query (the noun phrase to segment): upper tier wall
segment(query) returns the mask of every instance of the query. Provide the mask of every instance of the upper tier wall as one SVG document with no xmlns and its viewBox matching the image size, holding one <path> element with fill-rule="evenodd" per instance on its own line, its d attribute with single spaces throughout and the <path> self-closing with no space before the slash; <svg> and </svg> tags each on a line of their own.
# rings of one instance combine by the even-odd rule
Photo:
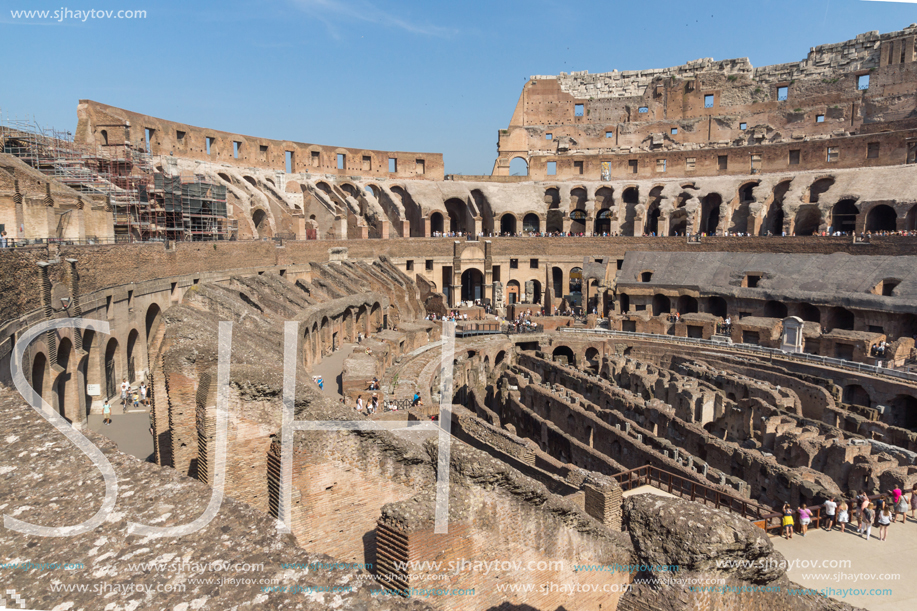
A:
<svg viewBox="0 0 917 611">
<path fill-rule="evenodd" d="M 74 140 L 78 143 L 103 147 L 128 143 L 157 155 L 174 156 L 221 164 L 287 172 L 287 154 L 292 152 L 291 173 L 309 173 L 382 178 L 442 180 L 444 176 L 443 157 L 441 153 L 425 153 L 371 150 L 317 145 L 283 140 L 264 139 L 169 121 L 88 100 L 80 100 L 78 108 L 78 124 Z M 389 172 L 391 159 L 395 160 L 396 172 Z M 344 155 L 343 169 L 339 169 L 339 155 Z M 151 140 L 147 144 L 147 131 Z"/>
</svg>

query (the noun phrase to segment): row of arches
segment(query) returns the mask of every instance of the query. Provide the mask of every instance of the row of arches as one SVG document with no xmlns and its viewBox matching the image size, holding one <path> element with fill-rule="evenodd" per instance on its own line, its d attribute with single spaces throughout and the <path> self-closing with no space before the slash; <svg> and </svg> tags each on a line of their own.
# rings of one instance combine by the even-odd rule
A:
<svg viewBox="0 0 917 611">
<path fill-rule="evenodd" d="M 358 334 L 370 335 L 381 331 L 385 325 L 385 318 L 381 304 L 375 301 L 372 305 L 364 304 L 354 308 L 350 307 L 344 309 L 340 314 L 330 317 L 326 315 L 319 320 L 313 321 L 311 325 L 305 325 L 302 341 L 302 355 L 304 367 L 309 371 L 326 356 L 339 349 L 342 344 L 356 342 Z M 394 305 L 389 305 L 389 314 L 393 315 Z"/>
</svg>

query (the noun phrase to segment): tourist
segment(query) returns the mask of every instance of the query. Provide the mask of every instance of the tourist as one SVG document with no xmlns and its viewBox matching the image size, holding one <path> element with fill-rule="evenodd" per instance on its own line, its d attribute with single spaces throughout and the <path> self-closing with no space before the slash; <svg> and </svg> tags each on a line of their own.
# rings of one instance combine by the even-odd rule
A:
<svg viewBox="0 0 917 611">
<path fill-rule="evenodd" d="M 840 527 L 840 531 L 844 534 L 846 525 L 849 521 L 848 506 L 846 502 L 842 501 L 838 507 L 837 521 Z"/>
<path fill-rule="evenodd" d="M 869 540 L 873 523 L 875 519 L 875 505 L 867 501 L 867 505 L 863 511 L 863 530 L 865 533 L 865 537 L 867 541 Z"/>
<path fill-rule="evenodd" d="M 111 422 L 111 407 L 110 402 L 106 399 L 103 406 L 103 423 L 108 426 Z"/>
<path fill-rule="evenodd" d="M 417 406 L 421 399 L 421 396 L 419 392 L 415 391 L 412 401 L 412 406 Z"/>
<path fill-rule="evenodd" d="M 128 402 L 128 392 L 130 388 L 130 385 L 125 377 L 120 386 L 122 407 L 126 407 Z"/>
<path fill-rule="evenodd" d="M 874 507 L 877 513 L 878 513 L 888 508 L 888 501 L 886 495 L 882 494 L 875 502 Z"/>
<path fill-rule="evenodd" d="M 786 539 L 791 539 L 793 535 L 794 522 L 793 511 L 788 503 L 784 503 L 782 511 L 783 516 L 782 519 L 782 523 L 784 531 L 784 535 Z"/>
<path fill-rule="evenodd" d="M 378 397 L 376 393 L 373 393 L 372 399 L 369 405 L 369 413 L 372 414 L 376 413 L 378 406 Z"/>
<path fill-rule="evenodd" d="M 917 519 L 915 516 L 915 511 L 917 511 L 917 485 L 914 485 L 911 494 L 910 498 L 911 518 L 913 519 Z"/>
<path fill-rule="evenodd" d="M 862 491 L 857 495 L 856 500 L 858 533 L 862 533 L 864 517 L 864 512 L 869 502 L 865 491 Z"/>
<path fill-rule="evenodd" d="M 882 542 L 886 540 L 888 526 L 893 516 L 887 507 L 878 513 L 879 538 Z"/>
<path fill-rule="evenodd" d="M 8 246 L 7 234 L 6 231 L 2 231 L 1 233 L 0 231 L 0 248 L 7 248 Z"/>
<path fill-rule="evenodd" d="M 140 401 L 140 397 L 139 392 L 135 391 L 133 394 L 133 400 L 132 407 L 135 409 L 139 409 Z"/>
<path fill-rule="evenodd" d="M 825 512 L 825 530 L 833 530 L 836 510 L 837 506 L 834 497 L 830 497 L 824 504 Z"/>
<path fill-rule="evenodd" d="M 141 401 L 145 407 L 148 405 L 148 400 L 147 398 L 148 390 L 145 382 L 141 382 L 140 387 L 140 391 Z"/>
<path fill-rule="evenodd" d="M 323 378 L 320 376 L 318 376 L 316 381 L 321 391 L 322 389 L 323 391 Z"/>
<path fill-rule="evenodd" d="M 805 537 L 807 532 L 807 528 L 811 520 L 812 514 L 811 510 L 808 509 L 806 504 L 802 503 L 798 510 L 799 516 L 800 517 L 801 531 L 802 536 Z"/>
<path fill-rule="evenodd" d="M 356 411 L 361 412 L 362 412 L 363 408 L 363 404 L 362 395 L 358 395 L 358 397 L 356 403 Z"/>
<path fill-rule="evenodd" d="M 897 491 L 898 495 L 898 499 L 894 505 L 894 517 L 893 521 L 896 522 L 899 514 L 902 519 L 902 523 L 906 523 L 906 514 L 909 508 L 909 504 L 907 498 L 900 489 L 897 487 L 893 492 L 893 496 Z"/>
</svg>

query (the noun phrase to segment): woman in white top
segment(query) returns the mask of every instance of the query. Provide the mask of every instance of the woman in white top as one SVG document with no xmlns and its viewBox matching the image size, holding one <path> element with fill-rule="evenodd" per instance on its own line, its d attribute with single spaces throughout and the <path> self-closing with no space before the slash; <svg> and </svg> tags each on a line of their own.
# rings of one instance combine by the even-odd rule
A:
<svg viewBox="0 0 917 611">
<path fill-rule="evenodd" d="M 887 530 L 889 525 L 891 521 L 891 513 L 887 507 L 886 507 L 880 511 L 878 515 L 879 534 L 879 538 L 882 542 L 886 540 Z"/>
<path fill-rule="evenodd" d="M 362 411 L 363 409 L 363 404 L 362 395 L 359 395 L 356 404 L 356 410 L 358 411 Z"/>
</svg>

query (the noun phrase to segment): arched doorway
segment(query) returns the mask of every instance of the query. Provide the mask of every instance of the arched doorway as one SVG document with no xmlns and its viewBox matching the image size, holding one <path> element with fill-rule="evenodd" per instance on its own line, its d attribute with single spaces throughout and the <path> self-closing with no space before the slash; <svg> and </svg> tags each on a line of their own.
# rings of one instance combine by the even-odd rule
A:
<svg viewBox="0 0 917 611">
<path fill-rule="evenodd" d="M 129 334 L 127 342 L 127 375 L 128 381 L 132 384 L 136 381 L 137 361 L 136 346 L 139 334 L 135 328 Z M 142 361 L 138 364 L 142 365 Z"/>
<path fill-rule="evenodd" d="M 67 337 L 61 339 L 58 348 L 58 364 L 63 370 L 56 378 L 54 393 L 56 402 L 56 411 L 63 417 L 72 422 L 72 418 L 67 417 L 68 410 L 72 413 L 76 414 L 75 406 L 78 401 L 76 390 L 77 384 L 74 378 L 72 365 L 74 360 L 72 341 Z"/>
<path fill-rule="evenodd" d="M 109 398 L 115 397 L 119 395 L 119 387 L 120 381 L 118 377 L 120 373 L 120 369 L 118 361 L 119 347 L 116 338 L 111 338 L 107 344 L 105 354 L 104 364 L 105 374 L 105 396 Z"/>
<path fill-rule="evenodd" d="M 444 233 L 444 219 L 443 215 L 439 212 L 433 212 L 430 216 L 430 230 L 432 234 L 440 233 L 438 234 Z"/>
<path fill-rule="evenodd" d="M 639 202 L 639 191 L 638 187 L 628 187 L 622 193 L 622 199 L 624 208 L 623 215 L 623 222 L 620 226 L 620 231 L 623 236 L 632 236 L 636 233 L 634 224 L 636 216 L 636 208 Z M 621 217 L 619 213 L 619 221 Z"/>
<path fill-rule="evenodd" d="M 542 304 L 542 290 L 541 283 L 537 280 L 532 280 L 533 289 L 533 293 L 531 297 L 531 302 L 537 304 Z"/>
<path fill-rule="evenodd" d="M 810 186 L 809 193 L 809 203 L 818 203 L 821 195 L 828 191 L 835 181 L 834 177 L 826 177 L 817 180 Z"/>
<path fill-rule="evenodd" d="M 589 347 L 585 352 L 585 356 L 586 366 L 593 370 L 594 372 L 598 372 L 599 360 L 599 353 L 597 349 L 593 347 Z"/>
<path fill-rule="evenodd" d="M 720 318 L 726 318 L 728 315 L 728 304 L 724 298 L 715 296 L 708 298 L 707 308 L 709 313 Z"/>
<path fill-rule="evenodd" d="M 803 321 L 820 323 L 821 319 L 821 313 L 818 307 L 808 303 L 800 303 L 797 309 L 797 314 Z"/>
<path fill-rule="evenodd" d="M 159 326 L 161 310 L 157 303 L 153 303 L 148 307 L 145 318 L 145 332 L 148 346 L 150 345 Z"/>
<path fill-rule="evenodd" d="M 853 199 L 846 199 L 838 202 L 832 209 L 832 232 L 851 233 L 855 231 L 857 215 L 860 213 Z"/>
<path fill-rule="evenodd" d="M 677 311 L 679 314 L 696 313 L 698 312 L 698 300 L 693 297 L 685 295 L 683 295 L 678 298 L 677 305 Z"/>
<path fill-rule="evenodd" d="M 511 305 L 519 303 L 520 287 L 519 282 L 515 280 L 512 280 L 507 283 L 505 300 L 507 304 Z"/>
<path fill-rule="evenodd" d="M 468 211 L 466 203 L 460 199 L 456 198 L 451 198 L 444 203 L 449 217 L 449 231 L 456 233 L 465 233 L 468 229 Z"/>
<path fill-rule="evenodd" d="M 660 294 L 655 294 L 652 301 L 653 316 L 659 316 L 671 313 L 671 306 L 669 298 L 667 296 Z"/>
<path fill-rule="evenodd" d="M 597 215 L 595 225 L 595 233 L 602 235 L 611 233 L 611 221 L 612 211 L 609 209 L 602 209 Z"/>
<path fill-rule="evenodd" d="M 570 272 L 568 287 L 568 294 L 581 294 L 582 290 L 582 269 L 578 267 L 573 267 Z"/>
<path fill-rule="evenodd" d="M 889 424 L 900 427 L 912 430 L 917 429 L 917 398 L 909 395 L 902 394 L 895 397 L 890 403 L 891 408 L 888 420 Z"/>
<path fill-rule="evenodd" d="M 552 267 L 552 281 L 554 297 L 557 298 L 561 298 L 565 293 L 563 283 L 563 270 L 559 267 Z"/>
<path fill-rule="evenodd" d="M 528 233 L 540 233 L 540 220 L 538 216 L 533 213 L 529 213 L 524 216 L 523 221 L 523 232 Z"/>
<path fill-rule="evenodd" d="M 548 209 L 546 220 L 546 231 L 550 233 L 558 233 L 562 231 L 563 221 L 563 216 L 560 207 L 560 197 L 558 188 L 551 187 L 545 190 L 544 201 Z"/>
<path fill-rule="evenodd" d="M 47 386 L 47 382 L 46 377 L 48 373 L 47 358 L 44 353 L 38 352 L 33 359 L 31 373 L 31 381 L 33 389 L 40 397 L 44 399 L 44 393 Z"/>
<path fill-rule="evenodd" d="M 795 217 L 795 226 L 794 233 L 798 236 L 809 236 L 813 235 L 817 232 L 821 222 L 821 212 L 817 206 L 813 205 L 804 205 L 799 207 Z"/>
<path fill-rule="evenodd" d="M 500 217 L 500 231 L 501 235 L 514 235 L 516 232 L 516 217 L 510 213 L 506 213 Z"/>
<path fill-rule="evenodd" d="M 763 310 L 763 316 L 767 318 L 776 318 L 783 319 L 787 317 L 788 311 L 787 306 L 783 303 L 774 300 L 765 302 Z"/>
<path fill-rule="evenodd" d="M 892 231 L 896 231 L 897 215 L 894 209 L 890 206 L 882 204 L 872 207 L 867 214 L 866 221 L 866 230 L 871 232 Z"/>
<path fill-rule="evenodd" d="M 575 357 L 571 348 L 567 346 L 559 346 L 553 350 L 552 356 L 555 361 L 575 366 Z"/>
<path fill-rule="evenodd" d="M 478 269 L 470 268 L 463 272 L 461 278 L 461 301 L 469 301 L 482 300 L 484 296 L 483 290 L 484 278 L 482 273 Z"/>
<path fill-rule="evenodd" d="M 842 401 L 845 403 L 867 407 L 871 407 L 871 399 L 868 392 L 861 386 L 857 384 L 852 384 L 844 387 L 842 397 Z"/>
<path fill-rule="evenodd" d="M 259 238 L 272 237 L 272 234 L 266 212 L 262 209 L 255 209 L 252 214 L 252 223 L 253 223 L 256 235 Z"/>
<path fill-rule="evenodd" d="M 703 198 L 702 211 L 701 227 L 700 231 L 709 235 L 715 235 L 718 229 L 720 218 L 720 207 L 722 203 L 722 197 L 716 193 L 712 193 Z"/>
<path fill-rule="evenodd" d="M 830 331 L 834 329 L 849 330 L 854 330 L 855 318 L 853 313 L 845 308 L 841 307 L 835 307 L 828 311 L 828 330 Z"/>
<path fill-rule="evenodd" d="M 774 188 L 774 198 L 768 209 L 766 220 L 763 228 L 763 232 L 778 236 L 783 234 L 784 228 L 785 215 L 783 205 L 785 196 L 790 187 L 791 181 L 783 181 Z"/>
<path fill-rule="evenodd" d="M 585 233 L 586 212 L 582 210 L 573 210 L 570 214 L 571 223 L 570 227 L 570 231 L 575 234 Z"/>
</svg>

